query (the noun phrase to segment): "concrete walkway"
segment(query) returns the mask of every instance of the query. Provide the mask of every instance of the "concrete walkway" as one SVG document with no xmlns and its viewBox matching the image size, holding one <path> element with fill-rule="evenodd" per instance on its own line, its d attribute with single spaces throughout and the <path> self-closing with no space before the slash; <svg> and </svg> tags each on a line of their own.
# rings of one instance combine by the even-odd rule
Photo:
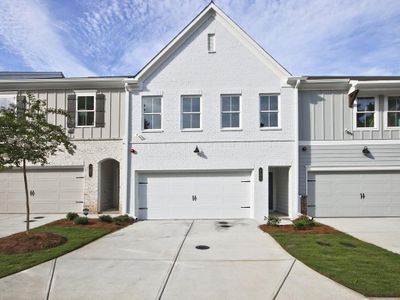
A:
<svg viewBox="0 0 400 300">
<path fill-rule="evenodd" d="M 0 238 L 16 233 L 20 232 L 25 230 L 26 224 L 25 222 L 26 218 L 26 214 L 0 214 Z M 65 214 L 30 214 L 30 219 L 34 222 L 30 222 L 30 228 L 34 228 L 59 219 L 65 218 Z"/>
<path fill-rule="evenodd" d="M 268 235 L 259 230 L 254 220 L 227 220 L 221 221 L 207 220 L 187 221 L 148 221 L 140 222 L 105 237 L 62 257 L 0 280 L 1 299 L 149 299 L 292 299 L 364 299 L 360 295 L 330 280 L 293 259 Z M 199 245 L 209 246 L 207 250 L 195 249 Z"/>
<path fill-rule="evenodd" d="M 400 217 L 396 218 L 318 218 L 317 221 L 319 222 L 335 228 L 340 231 L 344 232 L 366 242 L 371 243 L 396 253 L 400 253 Z"/>
</svg>

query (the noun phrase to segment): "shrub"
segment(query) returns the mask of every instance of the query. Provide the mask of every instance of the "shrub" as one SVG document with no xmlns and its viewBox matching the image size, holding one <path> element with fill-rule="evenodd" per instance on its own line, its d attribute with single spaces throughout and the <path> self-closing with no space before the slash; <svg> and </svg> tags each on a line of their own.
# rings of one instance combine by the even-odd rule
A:
<svg viewBox="0 0 400 300">
<path fill-rule="evenodd" d="M 292 221 L 293 224 L 296 229 L 306 229 L 315 226 L 316 224 L 313 218 L 309 218 L 309 217 L 305 215 L 301 215 L 296 219 Z"/>
<path fill-rule="evenodd" d="M 267 225 L 276 226 L 278 226 L 280 224 L 281 220 L 279 217 L 275 216 L 268 216 L 267 221 Z"/>
<path fill-rule="evenodd" d="M 126 213 L 125 215 L 121 215 L 113 218 L 113 220 L 116 224 L 121 225 L 125 223 L 133 223 L 134 221 L 135 220 L 131 217 L 129 217 Z"/>
<path fill-rule="evenodd" d="M 74 223 L 78 225 L 87 225 L 89 222 L 87 217 L 78 217 L 74 219 Z"/>
<path fill-rule="evenodd" d="M 103 222 L 109 223 L 113 222 L 113 218 L 109 215 L 103 215 L 99 216 L 99 219 Z"/>
<path fill-rule="evenodd" d="M 69 212 L 68 214 L 67 212 L 66 218 L 67 220 L 72 221 L 80 216 L 78 214 L 73 212 Z"/>
</svg>

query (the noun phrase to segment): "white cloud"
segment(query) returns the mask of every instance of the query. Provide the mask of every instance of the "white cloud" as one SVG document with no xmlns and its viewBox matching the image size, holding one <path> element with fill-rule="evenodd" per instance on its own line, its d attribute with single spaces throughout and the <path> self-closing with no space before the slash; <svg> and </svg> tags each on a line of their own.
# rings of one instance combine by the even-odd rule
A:
<svg viewBox="0 0 400 300">
<path fill-rule="evenodd" d="M 37 1 L 31 0 L 2 0 L 0 3 L 0 32 L 1 42 L 8 51 L 15 53 L 21 57 L 27 66 L 34 70 L 41 71 L 62 71 L 66 74 L 77 76 L 82 76 L 93 75 L 93 72 L 87 68 L 75 57 L 68 51 L 68 43 L 62 40 L 55 30 L 55 21 L 50 18 L 51 14 L 43 4 Z"/>
</svg>

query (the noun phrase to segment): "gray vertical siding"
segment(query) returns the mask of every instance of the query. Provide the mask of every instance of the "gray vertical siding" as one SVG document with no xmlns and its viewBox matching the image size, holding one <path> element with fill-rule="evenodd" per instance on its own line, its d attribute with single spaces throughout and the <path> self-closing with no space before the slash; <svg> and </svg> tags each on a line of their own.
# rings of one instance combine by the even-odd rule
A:
<svg viewBox="0 0 400 300">
<path fill-rule="evenodd" d="M 361 131 L 353 130 L 353 109 L 348 106 L 348 100 L 347 91 L 300 91 L 299 100 L 299 136 L 300 140 L 311 141 L 353 140 L 363 140 L 400 139 L 400 130 L 384 130 L 384 96 L 379 96 L 379 130 L 365 130 Z M 346 128 L 352 131 L 353 135 L 345 133 Z"/>
<path fill-rule="evenodd" d="M 306 152 L 302 150 L 303 146 L 300 146 L 299 153 L 299 194 L 305 194 L 306 190 L 306 166 L 328 166 L 332 167 L 343 166 L 368 166 L 372 167 L 377 166 L 400 166 L 400 144 L 378 145 L 370 145 L 365 144 L 373 155 L 369 158 L 362 154 L 363 145 L 331 145 L 307 146 Z"/>
<path fill-rule="evenodd" d="M 124 90 L 112 89 L 108 89 L 106 90 L 98 90 L 97 93 L 103 93 L 105 96 L 105 126 L 100 128 L 93 127 L 87 128 L 75 128 L 73 139 L 122 139 L 124 132 L 124 123 L 125 101 L 125 94 Z M 66 109 L 67 107 L 67 96 L 75 92 L 71 90 L 41 90 L 39 91 L 32 92 L 34 96 L 46 101 L 48 106 L 48 107 Z M 62 116 L 49 115 L 48 120 L 52 123 L 66 127 L 66 118 Z"/>
</svg>

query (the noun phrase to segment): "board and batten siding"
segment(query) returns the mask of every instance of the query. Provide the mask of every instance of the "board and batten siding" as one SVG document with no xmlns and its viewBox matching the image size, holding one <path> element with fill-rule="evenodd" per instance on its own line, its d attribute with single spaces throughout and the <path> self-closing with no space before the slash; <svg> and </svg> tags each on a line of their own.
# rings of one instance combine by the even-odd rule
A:
<svg viewBox="0 0 400 300">
<path fill-rule="evenodd" d="M 367 141 L 365 145 L 353 144 L 355 145 L 320 145 L 306 146 L 306 151 L 302 151 L 304 146 L 300 146 L 299 151 L 299 194 L 306 194 L 306 166 L 338 167 L 361 166 L 365 167 L 388 166 L 400 166 L 400 144 L 374 144 L 370 145 Z M 368 158 L 362 152 L 364 146 L 367 146 L 371 154 Z"/>
<path fill-rule="evenodd" d="M 400 139 L 400 130 L 385 129 L 384 118 L 384 95 L 366 94 L 362 96 L 378 96 L 379 100 L 379 125 L 377 130 L 353 130 L 353 109 L 348 106 L 348 96 L 347 91 L 337 91 L 305 90 L 299 92 L 299 137 L 300 141 L 314 141 L 357 140 L 393 140 Z M 344 131 L 348 129 L 354 134 L 349 134 Z"/>
<path fill-rule="evenodd" d="M 124 132 L 125 91 L 124 90 L 112 89 L 105 90 L 98 90 L 97 93 L 105 95 L 105 127 L 78 127 L 74 128 L 74 132 L 72 135 L 73 139 L 78 140 L 82 139 L 86 140 L 97 139 L 122 139 Z M 49 108 L 58 108 L 66 110 L 67 108 L 67 99 L 69 94 L 74 94 L 74 90 L 42 90 L 38 91 L 32 92 L 33 96 L 46 101 Z M 47 119 L 52 123 L 66 127 L 66 118 L 63 116 L 50 114 Z"/>
</svg>

